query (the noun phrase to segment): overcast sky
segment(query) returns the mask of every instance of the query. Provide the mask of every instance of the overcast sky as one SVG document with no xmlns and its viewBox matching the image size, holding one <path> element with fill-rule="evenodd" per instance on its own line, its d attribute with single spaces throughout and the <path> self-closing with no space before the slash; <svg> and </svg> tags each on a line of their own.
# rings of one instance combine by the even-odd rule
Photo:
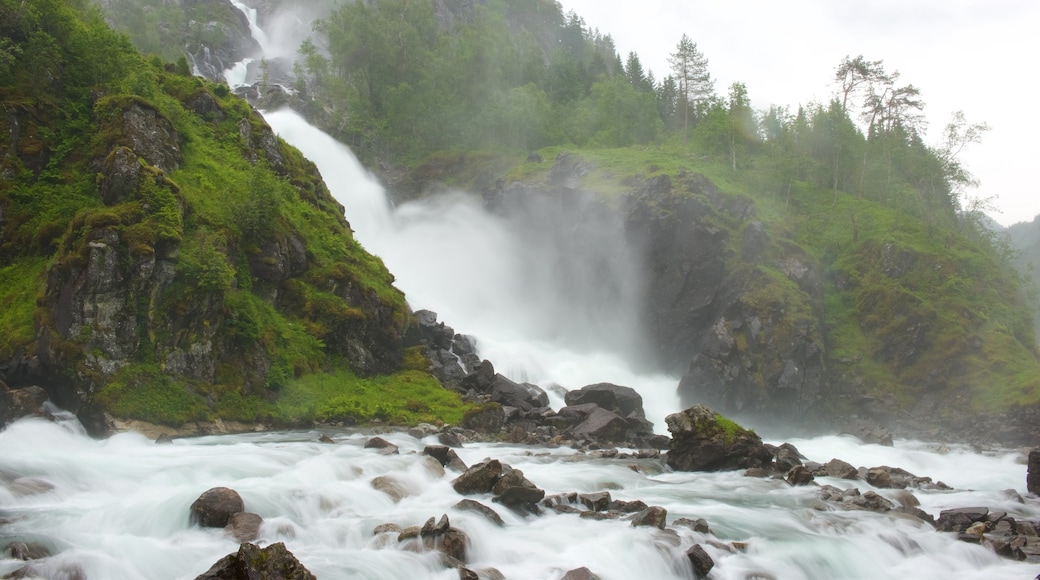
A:
<svg viewBox="0 0 1040 580">
<path fill-rule="evenodd" d="M 926 142 L 936 146 L 953 111 L 963 110 L 969 122 L 986 122 L 991 128 L 982 142 L 962 157 L 982 184 L 971 196 L 995 196 L 999 212 L 990 215 L 1004 225 L 1031 220 L 1040 213 L 1040 177 L 1037 172 L 1040 143 L 1040 108 L 1035 98 L 1040 93 L 1037 60 L 1040 55 L 1040 0 L 732 0 L 560 0 L 565 12 L 574 10 L 591 27 L 612 35 L 623 60 L 630 50 L 638 53 L 645 69 L 652 69 L 659 80 L 668 74 L 667 57 L 685 32 L 708 58 L 718 94 L 724 94 L 731 82 L 745 82 L 755 107 L 763 110 L 771 104 L 792 106 L 813 101 L 826 102 L 834 92 L 833 72 L 844 56 L 862 55 L 869 60 L 883 60 L 887 71 L 900 71 L 900 84 L 913 84 L 921 90 L 929 125 Z"/>
</svg>

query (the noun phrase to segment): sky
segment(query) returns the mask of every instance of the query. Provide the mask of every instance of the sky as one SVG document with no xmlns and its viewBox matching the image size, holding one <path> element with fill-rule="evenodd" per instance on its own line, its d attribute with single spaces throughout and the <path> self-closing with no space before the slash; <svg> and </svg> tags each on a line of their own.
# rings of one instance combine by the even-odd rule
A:
<svg viewBox="0 0 1040 580">
<path fill-rule="evenodd" d="M 584 19 L 587 26 L 612 36 L 623 61 L 631 50 L 637 53 L 645 69 L 651 69 L 659 80 L 669 73 L 667 58 L 685 32 L 708 59 L 717 93 L 724 95 L 732 82 L 744 82 L 756 109 L 767 109 L 771 104 L 791 106 L 828 101 L 835 92 L 834 71 L 844 57 L 862 55 L 868 60 L 883 60 L 887 72 L 899 71 L 899 85 L 912 84 L 921 90 L 928 126 L 924 142 L 936 147 L 941 141 L 942 131 L 955 111 L 963 111 L 969 123 L 983 122 L 990 126 L 982 141 L 962 155 L 962 160 L 981 184 L 967 196 L 994 199 L 990 216 L 1003 225 L 1031 220 L 1040 213 L 1040 177 L 1036 176 L 1040 151 L 1040 114 L 1034 98 L 1040 93 L 1037 60 L 1040 56 L 1040 0 L 771 0 L 560 0 L 565 12 L 573 11 Z"/>
</svg>

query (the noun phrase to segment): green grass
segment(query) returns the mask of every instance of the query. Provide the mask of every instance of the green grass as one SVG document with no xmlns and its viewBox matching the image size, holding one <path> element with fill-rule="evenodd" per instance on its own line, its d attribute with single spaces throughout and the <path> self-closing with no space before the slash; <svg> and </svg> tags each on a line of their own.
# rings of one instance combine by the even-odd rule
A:
<svg viewBox="0 0 1040 580">
<path fill-rule="evenodd" d="M 34 257 L 0 269 L 0 352 L 15 352 L 32 344 L 35 339 L 34 313 L 41 286 L 44 280 L 48 259 Z"/>
<path fill-rule="evenodd" d="M 342 368 L 334 372 L 309 374 L 291 382 L 281 390 L 275 413 L 277 419 L 290 423 L 313 421 L 341 421 L 350 424 L 365 424 L 377 420 L 384 423 L 408 425 L 424 422 L 456 424 L 461 421 L 464 412 L 472 406 L 461 401 L 458 394 L 444 389 L 436 380 L 426 373 L 418 371 L 402 371 L 391 375 L 366 378 L 359 378 L 348 370 Z"/>
</svg>

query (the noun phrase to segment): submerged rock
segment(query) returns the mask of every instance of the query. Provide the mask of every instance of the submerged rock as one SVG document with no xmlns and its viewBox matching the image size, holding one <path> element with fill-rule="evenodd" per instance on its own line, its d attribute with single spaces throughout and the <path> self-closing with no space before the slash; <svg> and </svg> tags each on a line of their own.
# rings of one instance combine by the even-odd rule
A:
<svg viewBox="0 0 1040 580">
<path fill-rule="evenodd" d="M 673 469 L 685 471 L 716 471 L 742 469 L 767 465 L 772 462 L 772 455 L 759 436 L 716 413 L 703 405 L 696 405 L 684 411 L 670 415 L 665 420 L 672 437 L 667 454 L 667 464 Z"/>
</svg>

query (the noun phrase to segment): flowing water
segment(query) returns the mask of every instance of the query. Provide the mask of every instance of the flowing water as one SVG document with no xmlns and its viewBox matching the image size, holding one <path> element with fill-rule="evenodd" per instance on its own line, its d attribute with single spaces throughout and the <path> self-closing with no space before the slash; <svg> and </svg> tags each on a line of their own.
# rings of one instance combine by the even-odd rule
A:
<svg viewBox="0 0 1040 580">
<path fill-rule="evenodd" d="M 420 440 L 399 432 L 381 435 L 401 448 L 397 456 L 362 447 L 368 436 L 355 432 L 331 433 L 336 444 L 319 443 L 319 432 L 283 432 L 183 439 L 162 446 L 131 432 L 96 441 L 64 425 L 27 418 L 0 432 L 0 482 L 24 476 L 50 483 L 52 490 L 20 496 L 18 486 L 0 485 L 0 545 L 15 538 L 42 542 L 59 555 L 42 563 L 41 576 L 56 578 L 64 565 L 75 564 L 91 579 L 192 579 L 238 546 L 220 530 L 189 526 L 188 508 L 201 492 L 215 486 L 228 486 L 242 494 L 247 509 L 263 516 L 260 545 L 281 541 L 319 578 L 403 579 L 458 578 L 456 571 L 443 569 L 434 553 L 413 551 L 385 534 L 375 537 L 371 531 L 379 524 L 419 525 L 443 514 L 469 537 L 468 566 L 474 570 L 493 566 L 510 579 L 558 579 L 568 570 L 585 566 L 605 579 L 692 578 L 682 552 L 698 542 L 717 562 L 710 578 L 844 579 L 861 578 L 968 579 L 1033 578 L 1040 566 L 1000 559 L 985 547 L 968 545 L 915 520 L 865 512 L 833 511 L 819 504 L 810 487 L 793 488 L 781 481 L 742 477 L 741 473 L 670 473 L 654 460 L 592 459 L 565 448 L 548 449 L 486 444 L 467 445 L 457 453 L 469 465 L 491 456 L 520 469 L 548 493 L 609 491 L 615 499 L 640 500 L 667 508 L 669 517 L 705 518 L 714 536 L 679 528 L 675 534 L 631 526 L 625 521 L 592 521 L 570 514 L 519 515 L 479 495 L 474 498 L 496 510 L 506 523 L 501 529 L 474 513 L 452 508 L 461 498 L 449 484 L 457 472 L 441 475 L 419 451 L 436 439 Z M 958 446 L 940 450 L 913 441 L 898 441 L 894 448 L 866 445 L 846 436 L 791 441 L 808 457 L 823 462 L 837 455 L 858 466 L 895 465 L 951 484 L 955 491 L 915 491 L 925 510 L 935 515 L 943 508 L 982 505 L 1034 522 L 1040 515 L 1035 497 L 1020 504 L 1003 490 L 1023 487 L 1024 469 L 1019 452 L 981 454 Z M 393 476 L 408 495 L 397 503 L 370 484 L 376 476 Z M 0 577 L 24 563 L 0 559 Z M 852 482 L 822 478 L 821 482 L 847 488 Z M 733 550 L 731 542 L 747 542 L 745 551 Z M 892 498 L 892 490 L 876 490 Z"/>
<path fill-rule="evenodd" d="M 265 518 L 258 544 L 282 542 L 319 578 L 455 579 L 458 572 L 442 567 L 437 555 L 371 532 L 379 524 L 419 525 L 443 514 L 468 535 L 468 568 L 495 568 L 511 579 L 559 578 L 567 571 L 584 565 L 604 579 L 693 577 L 683 552 L 700 543 L 716 562 L 711 579 L 1034 578 L 1040 566 L 1001 559 L 985 547 L 968 545 L 915 520 L 872 513 L 833 510 L 816 499 L 811 487 L 791 487 L 782 481 L 742 477 L 741 473 L 671 473 L 660 461 L 595 458 L 569 450 L 469 443 L 457 452 L 468 465 L 490 456 L 516 467 L 548 494 L 607 490 L 618 500 L 640 500 L 667 508 L 669 518 L 705 518 L 713 534 L 677 528 L 675 533 L 631 526 L 627 521 L 592 521 L 569 514 L 520 515 L 477 495 L 506 521 L 501 529 L 476 514 L 452 508 L 461 498 L 449 484 L 458 473 L 441 474 L 419 452 L 435 439 L 420 440 L 399 432 L 381 435 L 400 447 L 398 456 L 362 448 L 368 435 L 353 431 L 330 432 L 336 444 L 319 443 L 314 430 L 182 439 L 160 446 L 133 432 L 92 441 L 72 419 L 55 424 L 27 418 L 0 433 L 0 547 L 15 539 L 41 542 L 58 555 L 39 563 L 40 577 L 63 578 L 76 565 L 91 579 L 192 579 L 238 545 L 221 531 L 189 526 L 188 507 L 205 490 L 219 485 L 237 489 L 249 510 Z M 535 211 L 521 220 L 488 213 L 478 196 L 457 192 L 392 208 L 383 190 L 345 148 L 290 111 L 265 114 L 274 130 L 316 162 L 360 240 L 387 263 L 413 308 L 431 308 L 458 331 L 475 336 L 480 353 L 510 378 L 572 389 L 603 380 L 634 387 L 643 394 L 648 416 L 662 433 L 664 416 L 677 410 L 676 378 L 639 372 L 638 325 L 631 315 L 639 298 L 638 273 L 608 221 L 560 224 Z M 916 491 L 923 509 L 936 516 L 941 509 L 981 505 L 1032 521 L 1040 520 L 1040 504 L 1031 496 L 1021 503 L 1005 490 L 1024 488 L 1025 468 L 1021 451 L 980 453 L 965 447 L 940 448 L 913 441 L 898 441 L 894 448 L 866 445 L 846 436 L 791 440 L 810 459 L 823 462 L 837 456 L 857 466 L 893 465 L 949 484 L 954 491 Z M 393 477 L 408 494 L 397 502 L 371 485 L 376 476 Z M 822 478 L 820 483 L 871 490 L 868 484 Z M 0 558 L 0 577 L 24 563 Z M 244 83 L 244 64 L 228 81 Z M 540 230 L 531 220 L 550 222 Z"/>
</svg>

